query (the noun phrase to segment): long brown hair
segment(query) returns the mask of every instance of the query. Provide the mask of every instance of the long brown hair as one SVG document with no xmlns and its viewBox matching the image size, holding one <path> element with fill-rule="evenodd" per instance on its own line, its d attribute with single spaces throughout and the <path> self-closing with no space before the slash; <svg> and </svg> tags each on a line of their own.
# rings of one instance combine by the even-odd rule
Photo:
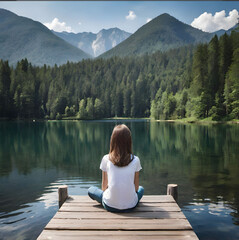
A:
<svg viewBox="0 0 239 240">
<path fill-rule="evenodd" d="M 122 124 L 114 127 L 111 137 L 110 144 L 109 160 L 115 165 L 120 167 L 127 166 L 131 161 L 132 148 L 132 144 L 131 131 L 126 125 Z"/>
</svg>

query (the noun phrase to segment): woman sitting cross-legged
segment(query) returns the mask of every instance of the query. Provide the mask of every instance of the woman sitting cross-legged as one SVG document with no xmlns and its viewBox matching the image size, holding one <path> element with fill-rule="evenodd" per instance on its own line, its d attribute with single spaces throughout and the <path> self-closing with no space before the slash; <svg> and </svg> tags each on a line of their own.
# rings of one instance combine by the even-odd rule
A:
<svg viewBox="0 0 239 240">
<path fill-rule="evenodd" d="M 88 194 L 92 199 L 97 201 L 103 205 L 105 209 L 111 212 L 127 212 L 135 208 L 144 194 L 144 188 L 139 185 L 139 172 L 142 168 L 138 157 L 132 154 L 132 142 L 131 133 L 129 129 L 125 124 L 115 126 L 111 136 L 110 145 L 110 150 L 109 154 L 105 155 L 102 160 L 100 166 L 101 171 L 102 169 L 102 190 L 96 187 L 90 187 L 88 190 Z"/>
</svg>

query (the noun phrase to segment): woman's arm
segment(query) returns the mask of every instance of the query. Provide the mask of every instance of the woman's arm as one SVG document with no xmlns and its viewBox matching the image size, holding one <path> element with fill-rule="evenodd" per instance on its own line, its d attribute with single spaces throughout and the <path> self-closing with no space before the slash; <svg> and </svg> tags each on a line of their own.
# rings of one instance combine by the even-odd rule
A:
<svg viewBox="0 0 239 240">
<path fill-rule="evenodd" d="M 135 172 L 134 182 L 135 186 L 135 190 L 137 193 L 139 186 L 139 171 L 137 172 Z"/>
<path fill-rule="evenodd" d="M 107 189 L 108 185 L 108 181 L 107 172 L 103 171 L 102 171 L 102 190 L 105 191 Z"/>
</svg>

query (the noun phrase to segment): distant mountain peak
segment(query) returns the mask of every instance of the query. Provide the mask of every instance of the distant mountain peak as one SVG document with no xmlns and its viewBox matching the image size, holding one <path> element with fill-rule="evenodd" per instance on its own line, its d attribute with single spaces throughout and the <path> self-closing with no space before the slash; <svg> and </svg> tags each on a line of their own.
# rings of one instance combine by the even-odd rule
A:
<svg viewBox="0 0 239 240">
<path fill-rule="evenodd" d="M 153 21 L 152 20 L 156 21 L 160 21 L 158 20 L 162 21 L 165 20 L 163 21 L 167 20 L 170 20 L 179 21 L 179 20 L 167 13 L 164 13 L 151 20 L 149 23 Z"/>
<path fill-rule="evenodd" d="M 162 14 L 155 18 L 155 19 L 160 18 L 166 18 L 164 19 L 168 18 L 172 18 L 178 20 L 176 18 L 172 16 L 168 13 L 164 13 Z"/>
<path fill-rule="evenodd" d="M 102 29 L 97 33 L 95 34 L 90 32 L 86 33 L 86 32 L 74 34 L 74 33 L 65 33 L 52 32 L 71 44 L 79 48 L 95 57 L 96 57 L 104 52 L 109 50 L 129 37 L 131 34 L 116 27 L 115 28 L 103 29 Z"/>
</svg>

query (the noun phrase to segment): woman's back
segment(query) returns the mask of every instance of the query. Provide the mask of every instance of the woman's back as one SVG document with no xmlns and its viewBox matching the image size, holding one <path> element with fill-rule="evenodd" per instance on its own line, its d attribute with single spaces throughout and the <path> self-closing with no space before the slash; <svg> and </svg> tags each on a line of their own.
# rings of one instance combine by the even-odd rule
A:
<svg viewBox="0 0 239 240">
<path fill-rule="evenodd" d="M 119 209 L 125 209 L 132 208 L 138 203 L 138 198 L 135 189 L 134 181 L 135 173 L 142 169 L 139 158 L 136 156 L 132 157 L 133 159 L 127 166 L 121 167 L 115 165 L 109 160 L 109 156 L 107 153 L 103 158 L 101 162 L 100 169 L 105 172 L 107 172 L 108 180 L 108 187 L 105 191 L 103 195 L 103 200 L 105 204 L 111 207 Z"/>
</svg>

